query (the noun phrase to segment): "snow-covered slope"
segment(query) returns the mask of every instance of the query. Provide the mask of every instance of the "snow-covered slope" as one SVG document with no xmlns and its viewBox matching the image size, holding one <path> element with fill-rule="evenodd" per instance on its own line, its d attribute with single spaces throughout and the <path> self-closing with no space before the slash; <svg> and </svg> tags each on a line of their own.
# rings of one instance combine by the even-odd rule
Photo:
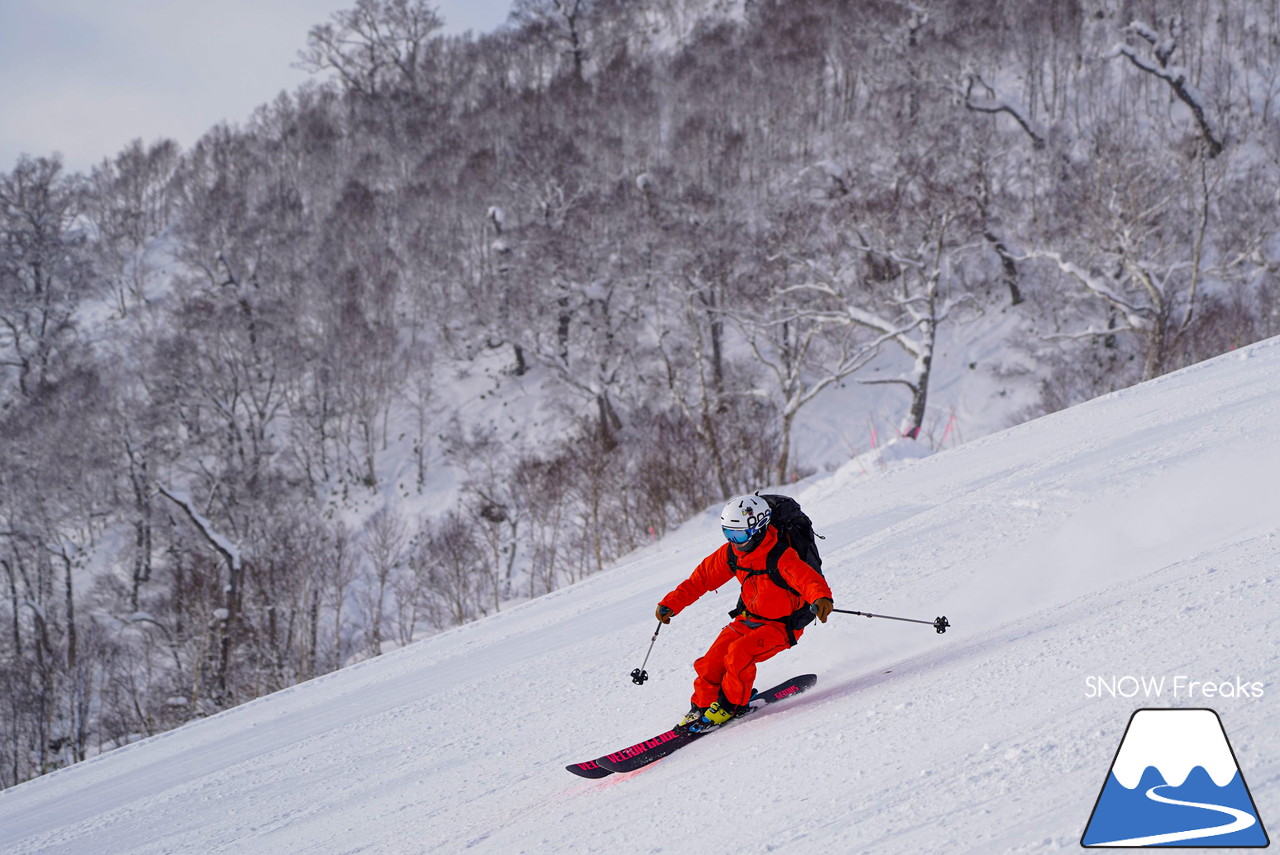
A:
<svg viewBox="0 0 1280 855">
<path fill-rule="evenodd" d="M 1280 497 L 1280 342 L 1274 340 L 940 454 L 870 474 L 857 462 L 805 486 L 798 496 L 817 522 L 838 607 L 926 618 L 946 613 L 954 627 L 943 636 L 924 626 L 838 615 L 761 669 L 761 684 L 813 670 L 818 687 L 637 773 L 589 782 L 562 768 L 666 729 L 687 706 L 692 661 L 709 642 L 736 596 L 728 587 L 696 604 L 660 633 L 642 687 L 630 682 L 653 632 L 652 606 L 717 544 L 713 510 L 605 574 L 468 626 L 0 793 L 0 851 L 7 853 L 171 853 L 670 852 L 1023 852 L 1075 849 L 1132 711 L 1147 706 L 1207 706 L 1218 710 L 1264 822 L 1280 823 L 1280 655 Z M 1166 678 L 1161 697 L 1127 696 L 1143 680 Z M 1262 693 L 1224 691 L 1241 683 L 1262 683 Z"/>
</svg>

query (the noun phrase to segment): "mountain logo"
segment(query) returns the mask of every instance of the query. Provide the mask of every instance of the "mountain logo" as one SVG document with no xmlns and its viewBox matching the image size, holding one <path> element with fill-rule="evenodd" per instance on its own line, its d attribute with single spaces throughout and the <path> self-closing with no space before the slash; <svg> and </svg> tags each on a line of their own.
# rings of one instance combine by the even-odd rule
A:
<svg viewBox="0 0 1280 855">
<path fill-rule="evenodd" d="M 1131 717 L 1080 843 L 1085 847 L 1189 847 L 1260 848 L 1269 846 L 1269 839 L 1216 711 L 1209 709 L 1139 709 Z"/>
</svg>

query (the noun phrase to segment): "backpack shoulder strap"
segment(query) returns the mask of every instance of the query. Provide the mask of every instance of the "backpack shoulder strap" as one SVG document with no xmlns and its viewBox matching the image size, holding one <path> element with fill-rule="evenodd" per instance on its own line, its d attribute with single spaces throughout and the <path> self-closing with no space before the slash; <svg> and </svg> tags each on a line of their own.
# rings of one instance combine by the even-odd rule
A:
<svg viewBox="0 0 1280 855">
<path fill-rule="evenodd" d="M 739 572 L 740 568 L 736 560 L 733 548 L 730 544 L 726 550 L 727 562 L 732 573 L 735 575 Z"/>
<path fill-rule="evenodd" d="M 737 562 L 732 545 L 727 549 L 727 562 L 732 573 L 736 576 L 738 572 L 746 572 L 749 576 L 760 575 L 767 575 L 773 584 L 799 597 L 800 593 L 785 580 L 778 567 L 778 562 L 785 551 L 791 547 L 779 531 L 777 541 L 766 555 L 765 570 L 757 570 L 741 567 Z"/>
<path fill-rule="evenodd" d="M 790 547 L 783 537 L 779 536 L 777 542 L 766 556 L 766 572 L 773 584 L 798 596 L 799 592 L 786 581 L 778 568 L 778 564 L 783 553 Z"/>
</svg>

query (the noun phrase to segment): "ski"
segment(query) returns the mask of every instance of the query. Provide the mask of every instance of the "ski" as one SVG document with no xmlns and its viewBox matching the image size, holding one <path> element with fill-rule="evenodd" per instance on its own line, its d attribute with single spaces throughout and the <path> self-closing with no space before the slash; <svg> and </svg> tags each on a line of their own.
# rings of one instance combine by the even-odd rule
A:
<svg viewBox="0 0 1280 855">
<path fill-rule="evenodd" d="M 572 764 L 566 767 L 571 772 L 585 778 L 592 779 L 602 778 L 612 774 L 612 770 L 607 769 L 603 767 L 595 760 Z"/>
<path fill-rule="evenodd" d="M 602 778 L 612 773 L 633 771 L 668 755 L 697 739 L 721 728 L 717 727 L 705 731 L 695 732 L 674 729 L 629 747 L 593 760 L 566 766 L 567 770 L 582 777 L 592 779 Z M 809 674 L 795 677 L 769 689 L 757 693 L 748 704 L 748 709 L 720 727 L 728 726 L 769 704 L 791 697 L 805 691 L 817 683 L 817 675 Z"/>
</svg>

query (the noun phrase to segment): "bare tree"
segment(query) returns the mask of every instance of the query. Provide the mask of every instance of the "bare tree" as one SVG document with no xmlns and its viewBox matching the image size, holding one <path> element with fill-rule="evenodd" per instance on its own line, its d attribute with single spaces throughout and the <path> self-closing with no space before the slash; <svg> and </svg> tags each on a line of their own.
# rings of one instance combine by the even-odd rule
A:
<svg viewBox="0 0 1280 855">
<path fill-rule="evenodd" d="M 1176 367 L 1176 356 L 1185 337 L 1193 330 L 1206 281 L 1224 281 L 1236 267 L 1253 265 L 1262 245 L 1235 234 L 1226 239 L 1216 236 L 1212 217 L 1229 185 L 1226 179 L 1233 166 L 1228 159 L 1210 160 L 1206 154 L 1181 163 L 1159 155 L 1145 158 L 1127 157 L 1118 145 L 1086 167 L 1086 179 L 1069 185 L 1063 199 L 1076 232 L 1076 240 L 1060 248 L 1040 248 L 1027 253 L 1025 257 L 1046 260 L 1106 310 L 1094 314 L 1087 325 L 1077 324 L 1072 335 L 1105 336 L 1132 334 L 1139 344 L 1141 379 L 1150 379 Z M 1217 249 L 1235 245 L 1230 255 Z"/>
<path fill-rule="evenodd" d="M 585 78 L 585 68 L 589 55 L 586 41 L 585 21 L 593 0 L 515 0 L 512 8 L 511 19 L 551 45 L 558 53 L 562 53 L 569 58 L 575 80 L 582 82 Z"/>
<path fill-rule="evenodd" d="M 361 545 L 368 562 L 371 574 L 369 589 L 365 592 L 367 617 L 368 653 L 375 656 L 382 654 L 383 628 L 388 590 L 393 588 L 397 571 L 402 568 L 408 541 L 408 531 L 405 522 L 393 509 L 381 508 L 370 519 L 364 530 Z"/>
<path fill-rule="evenodd" d="M 342 523 L 337 523 L 324 560 L 324 577 L 325 603 L 329 608 L 333 625 L 333 632 L 328 667 L 336 670 L 345 664 L 349 647 L 345 641 L 348 626 L 343 617 L 348 598 L 358 576 L 358 568 L 350 533 Z"/>
<path fill-rule="evenodd" d="M 86 194 L 86 214 L 95 226 L 94 250 L 100 261 L 99 274 L 111 277 L 121 315 L 132 306 L 142 305 L 146 297 L 145 288 L 156 267 L 150 258 L 152 241 L 170 225 L 173 210 L 172 183 L 178 165 L 179 147 L 173 140 L 164 140 L 145 148 L 141 140 L 135 140 L 114 158 L 105 160 L 93 170 L 89 180 L 91 191 Z"/>
<path fill-rule="evenodd" d="M 884 344 L 894 344 L 912 358 L 911 368 L 899 378 L 861 382 L 901 384 L 911 392 L 911 402 L 899 428 L 902 435 L 916 438 L 924 422 L 939 327 L 953 316 L 958 308 L 974 303 L 966 292 L 952 294 L 946 284 L 957 247 L 950 240 L 951 219 L 944 216 L 921 233 L 921 242 L 908 250 L 874 244 L 863 238 L 849 248 L 863 255 L 872 268 L 891 271 L 891 278 L 878 299 L 868 305 L 864 284 L 855 271 L 857 266 L 829 269 L 811 259 L 802 262 L 808 278 L 788 290 L 813 299 L 803 313 L 813 323 L 857 328 L 869 333 L 871 338 L 861 341 L 843 377 L 865 366 Z"/>
<path fill-rule="evenodd" d="M 478 602 L 482 595 L 481 574 L 481 552 L 470 524 L 462 515 L 455 511 L 449 511 L 431 527 L 415 560 L 419 572 L 425 574 L 430 580 L 429 595 L 444 625 L 460 625 L 479 613 Z"/>
<path fill-rule="evenodd" d="M 811 402 L 823 391 L 859 370 L 876 355 L 876 342 L 862 339 L 849 333 L 848 326 L 831 335 L 827 317 L 790 298 L 813 289 L 804 284 L 795 288 L 783 287 L 765 312 L 734 313 L 730 315 L 740 328 L 759 364 L 764 366 L 772 377 L 779 395 L 780 444 L 774 475 L 778 483 L 786 482 L 792 474 L 791 440 L 795 422 L 802 408 Z"/>
<path fill-rule="evenodd" d="M 233 694 L 230 673 L 234 649 L 238 641 L 244 563 L 240 548 L 216 529 L 211 521 L 199 511 L 191 498 L 159 484 L 158 491 L 180 508 L 204 540 L 216 551 L 226 564 L 227 573 L 221 605 L 213 614 L 217 641 L 217 665 L 214 677 L 215 694 L 214 701 L 219 706 L 230 704 Z"/>
<path fill-rule="evenodd" d="M 424 0 L 357 0 L 355 8 L 334 13 L 332 22 L 313 27 L 308 36 L 308 47 L 299 53 L 299 66 L 310 73 L 334 70 L 346 88 L 364 96 L 376 96 L 402 89 L 416 95 L 425 91 L 424 66 L 429 42 L 444 24 L 435 7 Z"/>
<path fill-rule="evenodd" d="M 0 366 L 8 376 L 15 378 L 18 395 L 28 396 L 57 370 L 60 356 L 74 345 L 75 312 L 88 295 L 89 271 L 83 252 L 83 236 L 73 226 L 79 213 L 81 196 L 75 179 L 64 177 L 58 157 L 33 159 L 22 157 L 12 173 L 0 175 Z"/>
</svg>

